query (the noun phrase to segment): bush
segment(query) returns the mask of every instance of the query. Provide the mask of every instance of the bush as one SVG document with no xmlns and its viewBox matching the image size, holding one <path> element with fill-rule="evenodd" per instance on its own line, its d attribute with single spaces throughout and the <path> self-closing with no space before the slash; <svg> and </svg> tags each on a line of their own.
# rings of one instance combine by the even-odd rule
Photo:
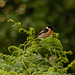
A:
<svg viewBox="0 0 75 75">
<path fill-rule="evenodd" d="M 16 46 L 9 46 L 8 49 L 12 54 L 13 55 L 8 55 L 0 53 L 0 75 L 13 75 L 11 74 L 18 75 L 50 75 L 48 74 L 53 75 L 70 75 L 72 74 L 67 74 L 67 70 L 75 63 L 75 61 L 71 62 L 71 64 L 67 65 L 69 66 L 64 67 L 64 62 L 65 64 L 70 61 L 68 59 L 66 55 L 66 54 L 70 54 L 68 53 L 72 54 L 72 53 L 70 50 L 69 52 L 63 51 L 63 48 L 61 43 L 59 39 L 58 40 L 59 34 L 57 33 L 53 33 L 53 35 L 52 36 L 45 39 L 40 38 L 36 38 L 34 37 L 35 35 L 35 31 L 34 29 L 30 27 L 28 32 L 27 30 L 26 30 L 21 27 L 21 23 L 19 22 L 16 23 L 16 22 L 11 19 L 7 20 L 10 21 L 14 22 L 14 25 L 12 26 L 18 26 L 19 28 L 19 32 L 23 31 L 24 32 L 29 35 L 27 38 L 27 39 L 24 43 L 19 45 L 18 47 Z"/>
</svg>

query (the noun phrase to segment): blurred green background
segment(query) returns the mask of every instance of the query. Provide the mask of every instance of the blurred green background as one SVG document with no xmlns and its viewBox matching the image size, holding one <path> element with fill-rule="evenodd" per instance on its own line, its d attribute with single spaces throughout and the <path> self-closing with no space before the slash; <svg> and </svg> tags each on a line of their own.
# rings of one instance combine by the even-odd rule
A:
<svg viewBox="0 0 75 75">
<path fill-rule="evenodd" d="M 56 32 L 60 34 L 59 40 L 60 39 L 64 48 L 64 50 L 69 51 L 70 49 L 73 53 L 73 55 L 68 55 L 68 57 L 70 60 L 71 61 L 75 59 L 75 0 L 0 0 L 0 52 L 4 53 L 9 54 L 9 51 L 7 49 L 9 45 L 14 45 L 18 46 L 19 44 L 24 42 L 26 40 L 26 36 L 28 36 L 24 33 L 18 33 L 18 27 L 11 27 L 12 23 L 8 23 L 7 20 L 11 18 L 12 19 L 16 21 L 16 22 L 19 21 L 21 22 L 23 27 L 26 29 L 29 29 L 27 28 L 31 27 L 35 28 L 36 34 L 42 30 L 44 28 L 49 25 L 53 25 L 55 28 L 54 32 Z M 74 68 L 72 68 L 72 72 L 75 71 Z"/>
</svg>

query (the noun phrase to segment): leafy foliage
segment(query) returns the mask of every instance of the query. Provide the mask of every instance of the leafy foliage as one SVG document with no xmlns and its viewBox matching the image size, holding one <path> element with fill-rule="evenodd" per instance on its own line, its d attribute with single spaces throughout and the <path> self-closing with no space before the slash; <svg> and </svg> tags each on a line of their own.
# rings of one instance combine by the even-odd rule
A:
<svg viewBox="0 0 75 75">
<path fill-rule="evenodd" d="M 29 31 L 26 30 L 21 27 L 21 23 L 19 22 L 16 23 L 14 20 L 10 19 L 7 21 L 11 21 L 15 23 L 14 24 L 13 26 L 18 26 L 20 28 L 19 31 L 19 32 L 23 31 L 27 33 L 30 36 L 28 36 L 26 41 L 22 44 L 21 43 L 18 47 L 16 46 L 9 46 L 8 49 L 12 54 L 13 55 L 8 55 L 0 53 L 0 75 L 4 75 L 8 74 L 8 75 L 12 74 L 17 75 L 70 75 L 72 74 L 67 74 L 67 70 L 75 63 L 75 61 L 74 61 L 66 67 L 64 67 L 64 63 L 67 63 L 69 61 L 66 55 L 68 53 L 72 53 L 71 51 L 67 52 L 65 51 L 64 53 L 62 45 L 59 39 L 58 38 L 58 33 L 53 33 L 53 35 L 52 36 L 45 39 L 40 38 L 36 38 L 34 37 L 35 35 L 35 30 L 33 28 L 29 28 Z"/>
<path fill-rule="evenodd" d="M 19 36 L 24 37 L 27 35 L 24 36 L 24 34 L 22 35 L 23 34 L 18 34 L 17 32 L 18 28 L 16 26 L 14 29 L 10 26 L 11 25 L 5 22 L 10 18 L 14 19 L 16 21 L 21 21 L 23 26 L 27 29 L 27 28 L 32 27 L 34 27 L 36 31 L 36 34 L 43 28 L 48 25 L 53 25 L 55 27 L 55 31 L 58 32 L 59 32 L 60 36 L 59 38 L 60 38 L 65 50 L 69 50 L 70 49 L 75 53 L 74 49 L 75 45 L 75 33 L 74 35 L 75 31 L 75 12 L 74 14 L 75 10 L 74 11 L 75 7 L 75 1 L 73 0 L 0 0 L 0 29 L 1 27 L 0 32 L 0 52 L 7 53 L 8 53 L 6 49 L 8 45 L 14 44 L 16 45 L 24 42 L 22 41 L 25 41 L 25 37 L 24 39 L 23 37 L 21 41 Z M 14 41 L 13 39 L 14 37 Z M 74 57 L 73 55 L 72 57 Z"/>
</svg>

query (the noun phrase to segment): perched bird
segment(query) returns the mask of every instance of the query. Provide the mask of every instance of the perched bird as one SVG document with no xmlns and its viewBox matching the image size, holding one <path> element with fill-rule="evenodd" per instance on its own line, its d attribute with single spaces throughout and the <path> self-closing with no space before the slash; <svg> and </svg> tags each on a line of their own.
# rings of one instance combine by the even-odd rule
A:
<svg viewBox="0 0 75 75">
<path fill-rule="evenodd" d="M 43 30 L 42 30 L 39 34 L 34 37 L 38 38 L 37 37 L 45 38 L 51 36 L 53 32 L 54 27 L 52 26 L 48 26 Z"/>
</svg>

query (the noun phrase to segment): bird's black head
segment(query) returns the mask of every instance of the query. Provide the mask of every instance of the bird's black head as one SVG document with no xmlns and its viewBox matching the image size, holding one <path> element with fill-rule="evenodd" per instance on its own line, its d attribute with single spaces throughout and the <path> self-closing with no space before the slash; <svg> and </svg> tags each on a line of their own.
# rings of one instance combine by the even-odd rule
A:
<svg viewBox="0 0 75 75">
<path fill-rule="evenodd" d="M 52 26 L 46 26 L 50 29 L 53 30 L 55 28 Z"/>
</svg>

